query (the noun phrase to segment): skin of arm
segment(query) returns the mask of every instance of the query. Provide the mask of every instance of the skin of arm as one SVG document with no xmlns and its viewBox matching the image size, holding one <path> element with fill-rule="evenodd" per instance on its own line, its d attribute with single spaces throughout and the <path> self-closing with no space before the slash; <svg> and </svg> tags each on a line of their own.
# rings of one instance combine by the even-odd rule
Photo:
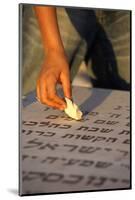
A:
<svg viewBox="0 0 135 200">
<path fill-rule="evenodd" d="M 36 90 L 37 88 L 37 97 L 40 101 L 41 103 L 46 104 L 55 108 L 62 110 L 66 108 L 66 104 L 64 100 L 57 95 L 56 88 L 57 83 L 58 83 L 62 84 L 63 92 L 64 92 L 64 96 L 70 99 L 71 99 L 71 94 L 70 75 L 69 66 L 68 62 L 63 45 L 60 34 L 57 20 L 56 9 L 55 7 L 43 6 L 34 6 L 35 13 L 38 20 L 39 26 L 41 33 L 43 44 L 43 45 L 45 52 L 45 58 L 40 71 L 37 81 Z"/>
</svg>

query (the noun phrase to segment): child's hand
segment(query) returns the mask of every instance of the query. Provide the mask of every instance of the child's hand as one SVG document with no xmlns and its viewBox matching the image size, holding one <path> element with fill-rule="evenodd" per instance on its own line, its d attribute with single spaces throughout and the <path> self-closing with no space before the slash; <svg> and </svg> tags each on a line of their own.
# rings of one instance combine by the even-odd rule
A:
<svg viewBox="0 0 135 200">
<path fill-rule="evenodd" d="M 43 103 L 58 109 L 62 110 L 66 108 L 66 104 L 65 101 L 58 96 L 57 97 L 56 89 L 56 85 L 57 83 L 61 83 L 62 85 L 65 97 L 69 98 L 70 100 L 71 96 L 71 92 L 70 77 L 69 67 L 67 59 L 64 53 L 62 52 L 55 51 L 51 50 L 53 51 L 47 53 L 46 57 L 39 75 L 37 82 L 37 96 L 41 103 Z"/>
</svg>

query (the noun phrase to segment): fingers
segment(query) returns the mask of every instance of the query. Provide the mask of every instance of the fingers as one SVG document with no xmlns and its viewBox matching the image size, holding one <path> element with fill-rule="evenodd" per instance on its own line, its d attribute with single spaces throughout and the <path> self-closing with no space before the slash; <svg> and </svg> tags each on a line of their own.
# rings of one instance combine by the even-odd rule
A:
<svg viewBox="0 0 135 200">
<path fill-rule="evenodd" d="M 63 107 L 59 104 L 58 104 L 55 102 L 51 100 L 45 99 L 41 102 L 44 104 L 46 104 L 51 107 L 61 110 L 63 110 Z"/>
<path fill-rule="evenodd" d="M 63 100 L 58 96 L 56 92 L 56 88 L 57 80 L 53 79 L 49 80 L 48 78 L 47 84 L 47 88 L 46 86 L 47 90 L 48 98 L 53 101 L 61 105 L 62 108 L 63 106 L 63 109 L 66 108 L 66 104 L 64 100 Z"/>
<path fill-rule="evenodd" d="M 55 88 L 56 82 L 55 80 L 51 78 L 51 81 L 50 79 L 49 77 L 47 81 L 39 80 L 37 83 L 37 96 L 38 98 L 41 102 L 42 103 L 57 109 L 64 110 L 66 107 L 66 103 L 60 98 L 56 95 L 56 90 Z"/>
<path fill-rule="evenodd" d="M 68 71 L 61 74 L 61 81 L 63 89 L 64 95 L 66 97 L 70 99 L 72 98 L 71 85 L 70 80 L 70 76 Z"/>
</svg>

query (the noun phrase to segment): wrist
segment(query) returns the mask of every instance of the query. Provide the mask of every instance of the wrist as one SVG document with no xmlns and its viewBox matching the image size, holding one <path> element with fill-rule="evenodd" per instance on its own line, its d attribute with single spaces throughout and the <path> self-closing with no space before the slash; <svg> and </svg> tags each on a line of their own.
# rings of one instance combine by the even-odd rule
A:
<svg viewBox="0 0 135 200">
<path fill-rule="evenodd" d="M 60 57 L 63 56 L 61 57 L 65 56 L 63 57 L 67 58 L 66 53 L 64 48 L 50 47 L 45 49 L 45 54 L 46 56 L 51 55 L 56 55 Z"/>
<path fill-rule="evenodd" d="M 49 54 L 54 52 L 55 53 L 65 54 L 65 50 L 63 46 L 57 46 L 53 45 L 55 46 L 46 46 L 45 49 L 45 54 Z"/>
</svg>

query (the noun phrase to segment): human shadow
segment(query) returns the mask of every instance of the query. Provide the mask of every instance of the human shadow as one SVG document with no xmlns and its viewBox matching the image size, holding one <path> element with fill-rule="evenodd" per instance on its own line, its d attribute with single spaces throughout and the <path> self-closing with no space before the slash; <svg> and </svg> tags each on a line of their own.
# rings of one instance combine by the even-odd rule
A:
<svg viewBox="0 0 135 200">
<path fill-rule="evenodd" d="M 103 102 L 112 92 L 111 88 L 110 90 L 108 89 L 102 89 L 94 88 L 96 89 L 91 89 L 91 94 L 79 107 L 83 113 L 83 116 L 87 115 L 87 114 L 93 110 L 98 106 L 103 103 Z"/>
<path fill-rule="evenodd" d="M 130 90 L 130 84 L 120 77 L 118 71 L 118 67 L 116 57 L 113 48 L 112 44 L 105 31 L 103 27 L 99 22 L 94 11 L 95 10 L 86 9 L 66 8 L 67 13 L 70 19 L 76 30 L 80 35 L 86 42 L 87 46 L 87 52 L 86 50 L 85 61 L 87 67 L 89 62 L 91 59 L 91 68 L 96 78 L 95 79 L 91 77 L 90 76 L 90 80 L 92 83 L 93 87 L 105 88 L 121 90 Z"/>
<path fill-rule="evenodd" d="M 26 95 L 24 99 L 21 100 L 23 107 L 25 107 L 32 103 L 36 102 L 37 101 L 36 96 L 36 91 L 35 90 L 31 92 L 30 92 Z"/>
</svg>

